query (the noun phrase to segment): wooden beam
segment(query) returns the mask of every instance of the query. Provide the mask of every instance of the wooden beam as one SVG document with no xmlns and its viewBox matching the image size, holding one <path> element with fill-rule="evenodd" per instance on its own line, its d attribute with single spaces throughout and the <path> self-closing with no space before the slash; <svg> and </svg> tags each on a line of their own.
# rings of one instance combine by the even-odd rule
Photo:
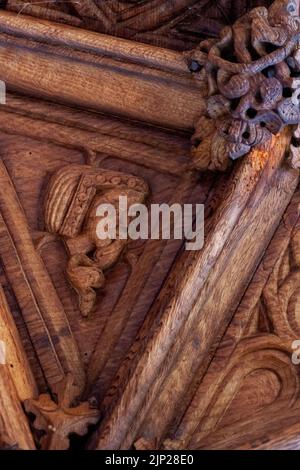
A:
<svg viewBox="0 0 300 470">
<path fill-rule="evenodd" d="M 46 378 L 50 386 L 54 386 L 65 377 L 68 373 L 72 373 L 77 386 L 76 391 L 84 389 L 85 375 L 82 362 L 77 345 L 63 307 L 41 258 L 33 243 L 27 221 L 16 192 L 3 161 L 0 161 L 0 236 L 2 251 L 1 255 L 8 277 L 16 287 L 15 295 L 22 310 L 32 342 L 39 347 L 39 358 Z"/>
<path fill-rule="evenodd" d="M 27 357 L 20 339 L 19 334 L 7 302 L 5 295 L 0 284 L 0 340 L 3 347 L 3 362 L 7 364 L 9 368 L 10 374 L 15 385 L 20 401 L 35 397 L 38 393 L 35 381 L 33 377 Z"/>
<path fill-rule="evenodd" d="M 4 81 L 9 89 L 65 103 L 70 105 L 89 108 L 100 112 L 112 114 L 171 128 L 191 130 L 195 122 L 205 109 L 201 81 L 194 80 L 183 58 L 182 54 L 138 43 L 133 46 L 131 42 L 62 25 L 52 23 L 1 11 L 0 16 L 0 79 Z"/>
<path fill-rule="evenodd" d="M 21 404 L 22 401 L 37 396 L 37 388 L 25 353 L 5 297 L 3 290 L 0 285 L 0 391 L 0 443 L 7 446 L 17 446 L 22 449 L 27 450 L 35 448 L 29 425 Z"/>
<path fill-rule="evenodd" d="M 27 419 L 20 403 L 14 383 L 8 370 L 9 366 L 7 365 L 0 364 L 0 387 L 1 391 L 0 396 L 0 439 L 1 445 L 8 446 L 16 446 L 23 450 L 31 450 L 35 449 L 34 443 Z"/>
</svg>

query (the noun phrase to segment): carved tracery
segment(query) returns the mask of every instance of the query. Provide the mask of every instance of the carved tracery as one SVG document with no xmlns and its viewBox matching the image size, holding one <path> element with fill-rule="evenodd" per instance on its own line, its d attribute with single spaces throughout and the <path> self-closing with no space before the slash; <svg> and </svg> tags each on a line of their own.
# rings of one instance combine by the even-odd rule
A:
<svg viewBox="0 0 300 470">
<path fill-rule="evenodd" d="M 255 146 L 262 144 L 278 133 L 285 125 L 298 125 L 300 121 L 300 109 L 299 105 L 300 91 L 300 58 L 299 45 L 300 31 L 299 0 L 276 0 L 269 9 L 262 7 L 257 7 L 236 21 L 232 27 L 225 27 L 220 34 L 220 38 L 203 41 L 189 58 L 192 71 L 207 81 L 207 114 L 199 119 L 193 139 L 193 158 L 196 168 L 225 169 L 229 162 L 245 155 Z M 292 164 L 298 166 L 297 158 L 294 158 Z"/>
</svg>

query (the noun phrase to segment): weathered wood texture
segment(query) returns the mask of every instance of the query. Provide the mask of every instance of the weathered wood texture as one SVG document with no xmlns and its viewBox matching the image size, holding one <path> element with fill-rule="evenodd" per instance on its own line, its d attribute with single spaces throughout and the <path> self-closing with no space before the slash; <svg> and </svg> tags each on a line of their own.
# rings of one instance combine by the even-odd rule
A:
<svg viewBox="0 0 300 470">
<path fill-rule="evenodd" d="M 189 136 L 180 135 L 86 112 L 79 112 L 57 105 L 8 94 L 6 106 L 0 109 L 5 124 L 1 131 L 1 212 L 2 216 L 1 237 L 1 261 L 3 268 L 2 276 L 8 300 L 17 320 L 30 362 L 39 385 L 39 392 L 57 392 L 67 380 L 72 381 L 72 397 L 88 398 L 94 403 L 102 400 L 148 312 L 182 245 L 182 240 L 169 240 L 130 243 L 118 262 L 108 274 L 105 292 L 98 296 L 94 312 L 86 319 L 82 319 L 76 295 L 65 274 L 68 264 L 67 252 L 60 238 L 46 231 L 45 218 L 45 205 L 50 178 L 63 167 L 88 168 L 98 176 L 118 172 L 122 175 L 134 175 L 150 186 L 150 200 L 154 202 L 205 202 L 214 180 L 213 174 L 201 179 L 189 169 Z M 49 436 L 39 443 L 43 448 L 64 448 L 68 446 L 69 415 L 83 424 L 75 430 L 80 434 L 86 431 L 85 423 L 94 423 L 98 415 L 89 414 L 87 407 L 69 412 L 71 401 L 56 404 L 42 395 L 38 401 L 28 400 L 27 409 L 38 413 L 34 426 L 45 430 L 45 423 L 60 431 L 61 442 L 48 430 Z M 53 414 L 45 414 L 48 404 Z"/>
<path fill-rule="evenodd" d="M 3 355 L 1 363 L 8 365 L 10 373 L 19 397 L 19 401 L 23 401 L 37 395 L 37 389 L 33 375 L 17 329 L 11 313 L 4 293 L 2 287 L 0 287 L 0 335 L 1 345 L 3 349 Z"/>
<path fill-rule="evenodd" d="M 204 377 L 187 409 L 179 426 L 172 436 L 175 440 L 168 441 L 166 445 L 188 448 L 230 448 L 297 449 L 299 442 L 299 366 L 292 361 L 295 348 L 292 343 L 300 339 L 299 318 L 299 189 L 297 189 L 267 250 L 238 308 Z"/>
<path fill-rule="evenodd" d="M 10 351 L 10 364 L 0 365 L 0 378 L 6 409 L 0 416 L 2 445 L 17 445 L 23 449 L 35 446 L 20 400 L 25 400 L 25 409 L 36 417 L 32 427 L 47 433 L 34 433 L 36 444 L 44 449 L 64 449 L 70 447 L 69 432 L 86 435 L 89 423 L 98 426 L 87 446 L 94 448 L 128 449 L 132 446 L 154 448 L 233 448 L 296 447 L 299 418 L 298 396 L 299 372 L 291 363 L 291 341 L 298 337 L 298 192 L 286 210 L 298 183 L 298 172 L 288 167 L 284 160 L 291 138 L 290 128 L 220 176 L 209 173 L 199 174 L 192 169 L 190 154 L 192 127 L 204 109 L 202 81 L 195 80 L 180 53 L 109 36 L 113 34 L 183 50 L 206 36 L 216 36 L 220 27 L 257 2 L 154 1 L 135 3 L 110 1 L 70 5 L 25 6 L 32 15 L 90 28 L 106 35 L 0 11 L 0 76 L 8 85 L 7 105 L 0 107 L 0 280 L 4 293 L 0 291 L 0 326 Z M 105 175 L 117 175 L 110 189 L 117 197 L 121 182 L 141 181 L 148 203 L 206 203 L 206 239 L 203 251 L 185 252 L 181 240 L 136 241 L 116 252 L 105 274 L 105 285 L 91 282 L 87 287 L 98 291 L 85 318 L 77 296 L 83 277 L 70 274 L 69 259 L 80 231 L 69 244 L 79 190 L 84 186 L 86 172 L 94 178 L 88 201 L 93 201 Z M 57 197 L 58 211 L 68 209 L 69 223 L 57 226 L 57 212 L 45 209 L 53 203 L 51 186 L 64 167 L 71 171 L 71 198 Z M 86 259 L 74 268 L 98 269 Z M 11 10 L 25 5 L 21 2 L 5 2 Z M 19 332 L 18 340 L 11 314 Z"/>
</svg>

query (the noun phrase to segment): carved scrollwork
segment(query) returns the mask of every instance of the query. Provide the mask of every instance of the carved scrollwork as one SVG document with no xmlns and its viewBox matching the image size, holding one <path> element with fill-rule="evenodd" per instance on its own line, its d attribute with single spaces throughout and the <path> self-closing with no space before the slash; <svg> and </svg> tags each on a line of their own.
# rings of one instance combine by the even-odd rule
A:
<svg viewBox="0 0 300 470">
<path fill-rule="evenodd" d="M 79 304 L 82 315 L 86 317 L 93 310 L 96 300 L 96 289 L 102 289 L 105 284 L 104 272 L 114 266 L 125 248 L 127 240 L 118 239 L 114 240 L 108 239 L 104 240 L 97 238 L 97 224 L 99 220 L 97 216 L 97 209 L 100 204 L 112 204 L 116 209 L 119 201 L 119 196 L 126 196 L 128 204 L 141 203 L 145 201 L 149 191 L 148 187 L 143 179 L 130 175 L 114 171 L 95 168 L 87 165 L 70 165 L 62 168 L 53 175 L 48 186 L 45 208 L 45 223 L 47 232 L 53 233 L 61 237 L 64 241 L 70 256 L 66 271 L 68 279 L 79 295 Z"/>
<path fill-rule="evenodd" d="M 195 72 L 207 81 L 207 116 L 199 118 L 193 139 L 193 158 L 196 167 L 200 169 L 218 169 L 223 170 L 228 166 L 230 159 L 234 160 L 245 155 L 255 146 L 262 144 L 278 133 L 285 125 L 298 125 L 300 121 L 300 51 L 299 47 L 300 31 L 299 0 L 276 0 L 269 9 L 262 7 L 255 8 L 235 22 L 232 27 L 225 27 L 222 31 L 219 39 L 206 40 L 188 57 L 191 70 Z M 298 167 L 298 158 L 293 155 L 292 165 Z"/>
</svg>

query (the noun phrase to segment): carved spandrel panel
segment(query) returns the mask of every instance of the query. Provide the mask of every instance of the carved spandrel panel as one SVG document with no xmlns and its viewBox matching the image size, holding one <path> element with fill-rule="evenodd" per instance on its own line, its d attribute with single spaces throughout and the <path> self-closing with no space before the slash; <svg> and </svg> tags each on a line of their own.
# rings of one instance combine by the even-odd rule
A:
<svg viewBox="0 0 300 470">
<path fill-rule="evenodd" d="M 129 242 L 110 257 L 101 259 L 96 265 L 94 253 L 84 245 L 92 243 L 86 232 L 91 228 L 91 209 L 97 197 L 113 201 L 119 193 L 129 194 L 134 201 L 171 202 L 201 202 L 207 195 L 213 180 L 210 176 L 202 185 L 195 180 L 193 175 L 182 171 L 189 163 L 189 137 L 177 137 L 171 133 L 152 130 L 86 114 L 85 129 L 78 124 L 76 112 L 69 113 L 67 108 L 31 101 L 31 109 L 35 109 L 35 121 L 24 111 L 29 101 L 10 95 L 9 105 L 24 103 L 22 115 L 10 111 L 9 132 L 1 131 L 2 177 L 1 211 L 3 219 L 0 235 L 2 244 L 1 259 L 8 301 L 21 328 L 20 332 L 41 392 L 46 391 L 48 386 L 56 389 L 58 383 L 65 379 L 70 371 L 75 375 L 76 390 L 73 395 L 92 397 L 100 403 L 117 371 L 124 356 L 131 345 L 183 242 L 176 240 Z M 93 297 L 87 312 L 81 308 L 84 292 L 75 272 L 77 268 L 85 270 L 83 278 L 84 286 Z M 96 266 L 97 275 L 103 270 L 103 284 L 87 283 L 86 269 L 94 270 Z M 127 145 L 126 160 L 119 157 L 118 147 L 111 145 L 111 153 L 108 148 L 109 139 L 120 147 Z M 70 264 L 72 256 L 89 254 L 89 259 L 75 266 Z M 171 144 L 174 151 L 166 163 L 161 159 Z M 80 196 L 80 191 L 87 181 L 90 193 Z M 90 151 L 86 145 L 89 138 L 98 149 Z M 40 404 L 28 404 L 28 410 L 32 406 L 44 406 L 43 397 Z M 74 128 L 78 136 L 78 141 L 73 139 Z M 47 111 L 47 120 L 40 119 Z M 78 217 L 73 224 L 73 213 Z M 84 249 L 78 252 L 77 246 Z"/>
</svg>

